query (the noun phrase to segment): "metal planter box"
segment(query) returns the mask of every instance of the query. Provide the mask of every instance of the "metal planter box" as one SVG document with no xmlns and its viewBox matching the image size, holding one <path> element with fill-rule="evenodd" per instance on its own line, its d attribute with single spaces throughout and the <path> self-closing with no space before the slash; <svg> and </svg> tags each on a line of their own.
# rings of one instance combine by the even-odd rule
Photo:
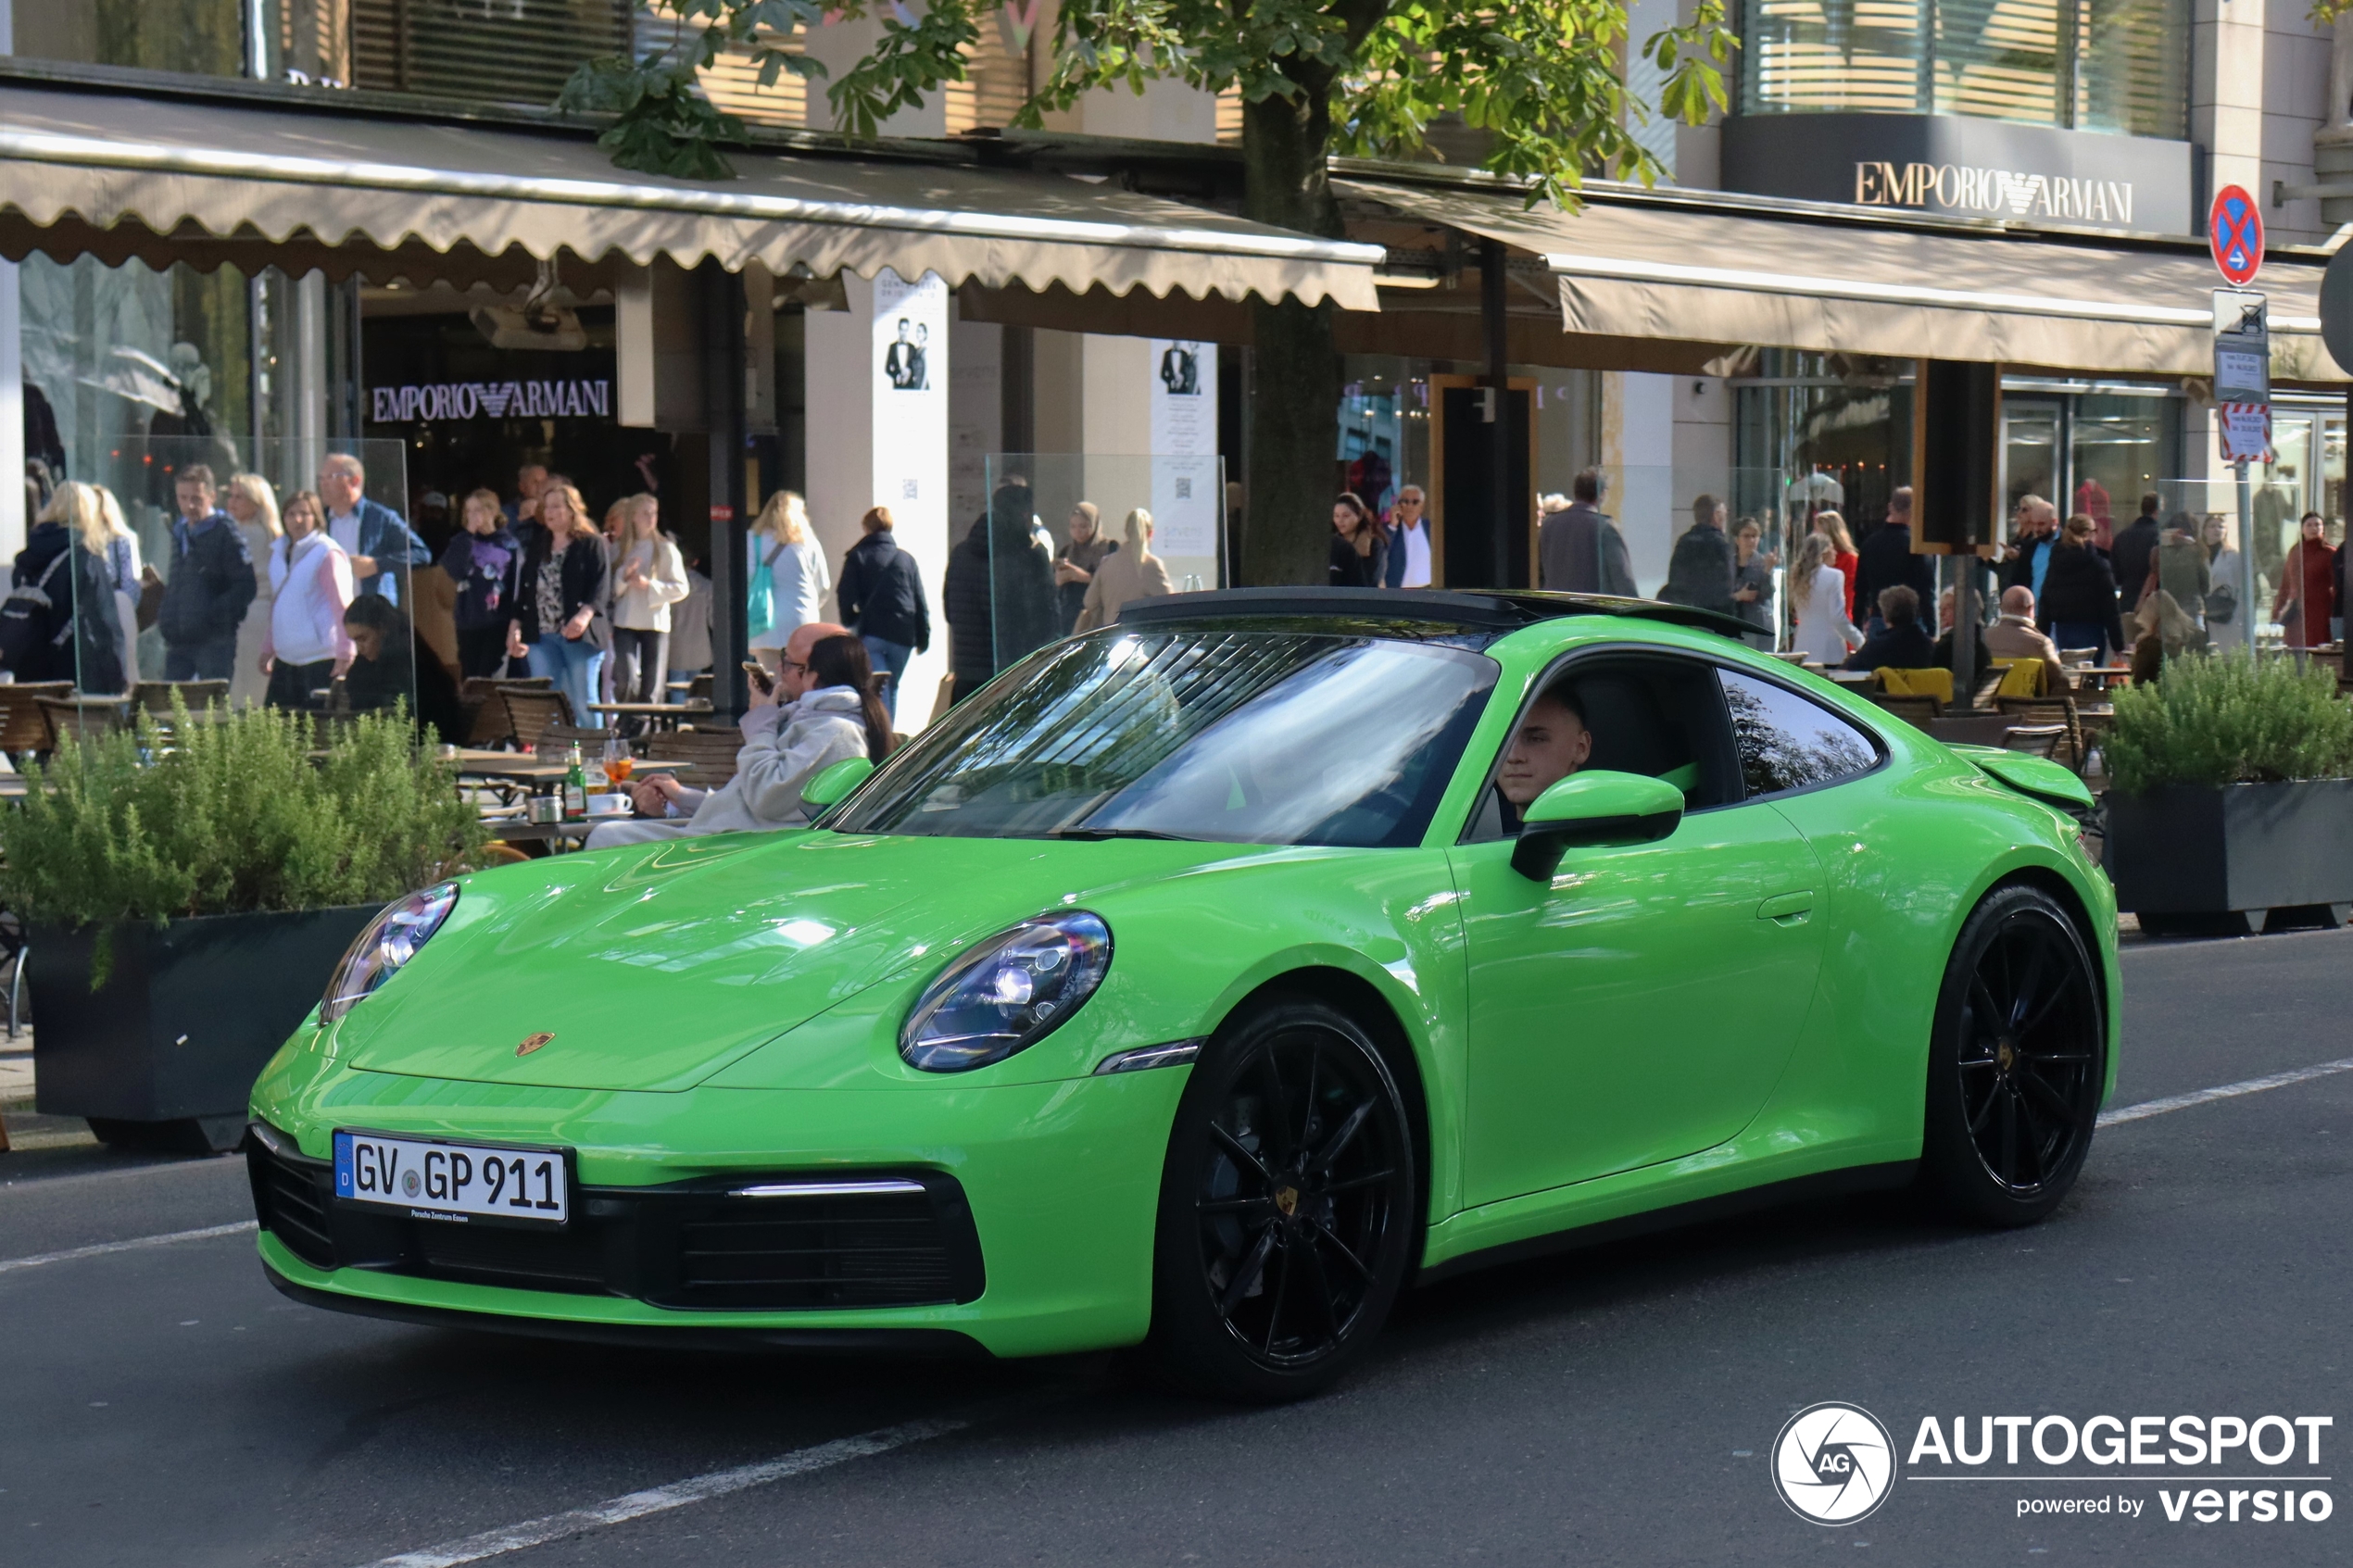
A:
<svg viewBox="0 0 2353 1568">
<path fill-rule="evenodd" d="M 335 963 L 381 905 L 180 919 L 160 929 L 142 922 L 116 927 L 111 973 L 95 993 L 89 984 L 95 928 L 31 927 L 28 985 L 33 1011 L 36 1106 L 40 1113 L 86 1118 L 100 1139 L 116 1145 L 198 1151 L 233 1148 L 242 1135 L 250 1089 L 262 1068 L 319 1000 Z"/>
<path fill-rule="evenodd" d="M 2107 856 L 2121 908 L 2141 916 L 2145 930 L 2173 917 L 2231 918 L 2293 910 L 2308 919 L 2319 909 L 2353 903 L 2353 778 L 2267 784 L 2234 784 L 2213 790 L 2174 785 L 2142 797 L 2108 797 Z M 2341 907 L 2330 918 L 2342 921 Z"/>
</svg>

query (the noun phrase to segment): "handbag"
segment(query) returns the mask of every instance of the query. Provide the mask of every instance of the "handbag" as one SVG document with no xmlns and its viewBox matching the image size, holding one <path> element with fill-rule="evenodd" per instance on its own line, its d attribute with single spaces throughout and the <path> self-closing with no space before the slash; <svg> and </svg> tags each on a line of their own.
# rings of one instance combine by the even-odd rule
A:
<svg viewBox="0 0 2353 1568">
<path fill-rule="evenodd" d="M 785 546 L 778 543 L 754 569 L 748 588 L 748 635 L 756 637 L 771 630 L 774 624 L 774 563 Z"/>
<path fill-rule="evenodd" d="M 136 626 L 143 633 L 154 627 L 157 621 L 167 585 L 151 566 L 144 569 L 135 610 Z"/>
</svg>

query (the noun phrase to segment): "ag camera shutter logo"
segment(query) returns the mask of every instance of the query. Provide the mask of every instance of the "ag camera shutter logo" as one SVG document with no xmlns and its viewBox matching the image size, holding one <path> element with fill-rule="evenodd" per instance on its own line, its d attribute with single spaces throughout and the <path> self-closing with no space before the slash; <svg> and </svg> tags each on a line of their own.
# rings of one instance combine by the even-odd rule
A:
<svg viewBox="0 0 2353 1568">
<path fill-rule="evenodd" d="M 1895 1477 L 1894 1445 L 1886 1428 L 1870 1413 L 1856 1406 L 1832 1401 L 1815 1404 L 1797 1412 L 1782 1428 L 1772 1448 L 1772 1477 L 1777 1493 L 1792 1511 L 1810 1522 L 1831 1526 L 1854 1524 L 1872 1514 L 1887 1498 Z"/>
</svg>

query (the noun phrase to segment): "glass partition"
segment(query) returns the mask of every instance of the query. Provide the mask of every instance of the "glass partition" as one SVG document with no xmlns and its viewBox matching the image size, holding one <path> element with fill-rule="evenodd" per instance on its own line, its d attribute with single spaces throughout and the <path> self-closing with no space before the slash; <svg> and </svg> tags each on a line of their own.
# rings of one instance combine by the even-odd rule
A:
<svg viewBox="0 0 2353 1568">
<path fill-rule="evenodd" d="M 152 434 L 113 442 L 92 477 L 58 484 L 31 533 L 20 575 L 51 572 L 70 633 L 50 633 L 60 658 L 19 655 L 9 665 L 15 679 L 68 682 L 82 726 L 127 723 L 138 709 L 168 715 L 175 696 L 194 711 L 259 704 L 330 715 L 405 707 L 434 742 L 458 726 L 451 599 L 422 543 L 409 524 L 402 446 L 397 441 L 296 441 L 193 432 Z"/>
<path fill-rule="evenodd" d="M 985 462 L 989 509 L 954 546 L 950 571 L 953 581 L 966 561 L 986 564 L 991 669 L 1004 669 L 1036 648 L 1072 633 L 1113 621 L 1126 599 L 1221 587 L 1226 580 L 1226 492 L 1223 458 L 1218 456 L 991 454 Z M 947 593 L 952 620 L 958 596 L 952 580 Z"/>
<path fill-rule="evenodd" d="M 1785 646 L 1793 625 L 1788 590 L 1791 571 L 1814 517 L 1843 505 L 1851 486 L 1836 473 L 1707 466 L 1617 465 L 1598 469 L 1599 496 L 1591 502 L 1556 492 L 1541 496 L 1532 544 L 1540 586 L 1561 591 L 1634 595 L 1716 609 L 1751 622 L 1759 646 Z"/>
<path fill-rule="evenodd" d="M 2344 541 L 2344 521 L 2322 513 L 2321 542 L 2309 550 L 2299 548 L 2302 516 L 2318 509 L 2291 461 L 2286 474 L 2267 478 L 2264 467 L 2250 468 L 2246 528 L 2243 530 L 2236 477 L 2227 468 L 2211 479 L 2162 481 L 2156 488 L 2162 504 L 2162 538 L 2194 537 L 2199 548 L 2158 555 L 2153 581 L 2169 592 L 2213 646 L 2246 646 L 2250 627 L 2257 648 L 2308 647 L 2342 640 L 2341 606 L 2325 621 L 2316 614 L 2309 623 L 2302 612 L 2304 596 L 2299 569 Z M 2242 555 L 2244 538 L 2254 541 L 2251 559 Z M 2241 613 L 2251 588 L 2253 614 Z"/>
</svg>

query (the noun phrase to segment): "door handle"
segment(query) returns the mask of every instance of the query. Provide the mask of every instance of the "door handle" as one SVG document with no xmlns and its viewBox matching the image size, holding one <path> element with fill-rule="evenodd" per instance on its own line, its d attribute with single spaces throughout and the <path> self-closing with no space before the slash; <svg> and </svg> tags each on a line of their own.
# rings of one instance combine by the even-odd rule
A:
<svg viewBox="0 0 2353 1568">
<path fill-rule="evenodd" d="M 1785 893 L 1767 898 L 1758 906 L 1757 914 L 1759 919 L 1769 920 L 1783 926 L 1793 926 L 1802 923 L 1810 912 L 1814 902 L 1814 892 L 1810 889 Z"/>
</svg>

